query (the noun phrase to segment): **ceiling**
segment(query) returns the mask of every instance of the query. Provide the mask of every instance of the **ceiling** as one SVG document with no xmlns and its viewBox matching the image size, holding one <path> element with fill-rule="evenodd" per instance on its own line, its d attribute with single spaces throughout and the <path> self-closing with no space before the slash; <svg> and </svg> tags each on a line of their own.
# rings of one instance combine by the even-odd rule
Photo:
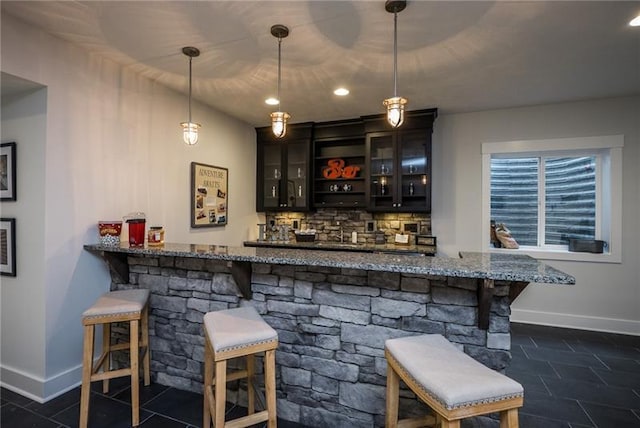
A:
<svg viewBox="0 0 640 428">
<path fill-rule="evenodd" d="M 292 115 L 291 122 L 335 120 L 383 112 L 382 100 L 393 95 L 393 15 L 385 11 L 384 1 L 8 1 L 1 1 L 2 11 L 95 53 L 111 59 L 181 93 L 188 94 L 188 58 L 180 52 L 183 46 L 197 46 L 202 54 L 193 60 L 193 98 L 256 126 L 268 125 L 272 108 L 263 102 L 269 96 L 275 96 L 277 81 L 277 39 L 270 34 L 272 24 L 285 24 L 291 32 L 282 42 L 282 108 Z M 626 25 L 640 10 L 640 2 L 606 1 L 409 1 L 405 10 L 398 14 L 398 94 L 409 99 L 408 110 L 437 107 L 443 113 L 476 111 L 640 93 L 640 28 Z M 337 97 L 331 92 L 338 86 L 347 86 L 351 92 L 347 97 Z"/>
</svg>

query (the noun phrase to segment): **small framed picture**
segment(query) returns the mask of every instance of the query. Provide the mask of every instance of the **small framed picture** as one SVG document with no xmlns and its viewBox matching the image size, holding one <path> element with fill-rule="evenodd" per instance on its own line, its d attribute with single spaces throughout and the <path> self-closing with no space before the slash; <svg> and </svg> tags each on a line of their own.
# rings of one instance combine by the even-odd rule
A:
<svg viewBox="0 0 640 428">
<path fill-rule="evenodd" d="M 228 169 L 209 165 L 191 162 L 191 228 L 225 226 L 227 222 L 228 212 Z"/>
<path fill-rule="evenodd" d="M 417 235 L 416 238 L 416 244 L 419 245 L 436 246 L 437 239 L 435 236 L 423 235 Z"/>
<path fill-rule="evenodd" d="M 418 231 L 418 223 L 412 222 L 403 222 L 403 229 L 404 233 L 417 233 Z"/>
<path fill-rule="evenodd" d="M 15 218 L 0 218 L 0 275 L 9 276 L 16 276 L 16 250 L 15 227 Z"/>
<path fill-rule="evenodd" d="M 0 144 L 0 201 L 16 201 L 16 143 L 14 142 Z"/>
<path fill-rule="evenodd" d="M 365 232 L 375 232 L 376 230 L 376 221 L 374 220 L 367 220 L 365 223 Z"/>
</svg>

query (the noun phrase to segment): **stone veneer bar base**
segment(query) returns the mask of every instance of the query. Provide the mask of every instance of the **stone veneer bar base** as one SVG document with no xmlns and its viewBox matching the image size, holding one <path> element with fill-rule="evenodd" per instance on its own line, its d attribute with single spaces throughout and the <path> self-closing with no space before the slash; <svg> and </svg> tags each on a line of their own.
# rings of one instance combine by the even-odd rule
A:
<svg viewBox="0 0 640 428">
<path fill-rule="evenodd" d="M 153 378 L 160 384 L 201 393 L 204 355 L 202 321 L 204 313 L 250 304 L 256 307 L 270 325 L 278 331 L 280 343 L 277 353 L 278 417 L 313 427 L 365 427 L 384 426 L 386 367 L 383 348 L 386 338 L 429 333 L 442 334 L 467 353 L 491 368 L 503 371 L 510 362 L 509 282 L 496 280 L 488 331 L 477 328 L 478 280 L 472 279 L 336 268 L 277 265 L 252 263 L 252 301 L 245 301 L 241 298 L 227 261 L 165 256 L 133 256 L 129 255 L 129 283 L 121 283 L 114 277 L 111 289 L 148 288 L 151 292 L 150 335 Z M 416 414 L 426 411 L 407 389 L 401 392 L 401 414 Z M 246 395 L 232 385 L 228 400 L 245 404 Z"/>
</svg>

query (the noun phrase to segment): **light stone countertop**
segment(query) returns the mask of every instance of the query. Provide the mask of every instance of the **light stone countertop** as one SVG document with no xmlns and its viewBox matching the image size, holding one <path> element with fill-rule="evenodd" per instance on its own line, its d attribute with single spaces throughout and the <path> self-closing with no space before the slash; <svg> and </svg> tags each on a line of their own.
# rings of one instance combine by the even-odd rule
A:
<svg viewBox="0 0 640 428">
<path fill-rule="evenodd" d="M 355 244 L 348 242 L 315 241 L 311 242 L 299 242 L 293 240 L 289 241 L 245 241 L 243 246 L 254 247 L 277 248 L 287 248 L 311 250 L 328 250 L 358 252 L 399 254 L 407 254 L 414 253 L 413 255 L 435 256 L 436 250 L 436 246 L 414 245 L 378 244 L 359 243 Z"/>
<path fill-rule="evenodd" d="M 160 247 L 129 248 L 127 242 L 117 246 L 96 244 L 84 245 L 85 249 L 94 252 L 102 252 L 126 255 L 181 257 L 285 265 L 333 267 L 377 271 L 423 274 L 438 276 L 489 279 L 495 280 L 558 284 L 575 284 L 575 278 L 567 274 L 526 255 L 461 252 L 460 258 L 442 257 L 422 257 L 410 255 L 394 254 L 364 253 L 349 251 L 304 250 L 284 248 L 264 248 L 195 244 L 166 243 Z"/>
</svg>

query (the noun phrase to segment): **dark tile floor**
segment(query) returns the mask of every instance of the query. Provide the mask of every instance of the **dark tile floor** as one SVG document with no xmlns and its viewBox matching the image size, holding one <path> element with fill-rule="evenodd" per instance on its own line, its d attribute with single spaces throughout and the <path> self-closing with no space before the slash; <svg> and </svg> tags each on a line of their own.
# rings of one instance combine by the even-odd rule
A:
<svg viewBox="0 0 640 428">
<path fill-rule="evenodd" d="M 520 428 L 580 428 L 587 427 L 610 428 L 640 428 L 640 337 L 513 323 L 512 328 L 512 348 L 513 360 L 506 374 L 523 384 L 525 391 L 525 403 L 520 412 Z M 42 405 L 3 388 L 0 392 L 1 403 L 0 426 L 8 428 L 48 428 L 77 427 L 79 410 L 79 387 Z M 201 425 L 202 395 L 154 384 L 141 390 L 141 427 L 174 428 L 193 428 Z M 95 382 L 91 400 L 90 428 L 114 428 L 130 426 L 130 393 L 126 380 L 115 380 L 108 396 L 99 392 L 100 384 Z M 300 428 L 300 425 L 279 421 L 279 428 Z M 229 414 L 237 414 L 243 409 L 229 408 Z"/>
</svg>

